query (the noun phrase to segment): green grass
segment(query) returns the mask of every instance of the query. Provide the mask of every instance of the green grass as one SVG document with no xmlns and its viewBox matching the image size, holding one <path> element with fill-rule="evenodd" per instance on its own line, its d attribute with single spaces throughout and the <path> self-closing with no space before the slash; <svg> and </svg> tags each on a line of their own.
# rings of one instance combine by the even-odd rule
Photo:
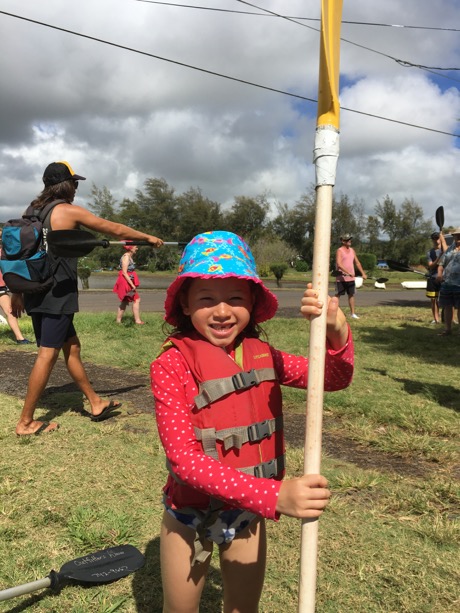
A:
<svg viewBox="0 0 460 613">
<path fill-rule="evenodd" d="M 459 417 L 458 337 L 440 338 L 426 324 L 425 308 L 360 308 L 361 319 L 353 324 L 356 353 L 356 372 L 350 389 L 325 395 L 325 428 L 332 434 L 351 439 L 371 456 L 399 460 L 422 469 L 420 477 L 378 466 L 368 470 L 326 455 L 321 470 L 328 477 L 334 496 L 320 523 L 317 613 L 453 613 L 459 609 L 460 587 L 458 552 L 460 538 Z M 113 584 L 91 587 L 67 586 L 55 595 L 50 589 L 0 604 L 0 613 L 24 610 L 54 613 L 162 612 L 158 537 L 161 518 L 161 489 L 166 477 L 163 454 L 152 415 L 124 413 L 121 419 L 96 425 L 75 412 L 64 412 L 58 417 L 62 429 L 51 435 L 20 439 L 13 434 L 22 399 L 0 393 L 0 589 L 39 579 L 73 558 L 109 546 L 129 542 L 147 554 L 145 568 Z M 145 314 L 148 326 L 123 325 L 114 330 L 113 314 L 80 314 L 75 318 L 85 361 L 145 374 L 162 344 L 161 315 Z M 283 518 L 278 523 L 268 522 L 269 551 L 266 580 L 260 608 L 263 613 L 295 612 L 297 607 L 300 525 L 295 519 Z M 271 344 L 288 351 L 305 353 L 308 340 L 308 325 L 303 320 L 274 318 L 266 327 Z M 216 554 L 202 601 L 201 613 L 215 613 L 220 610 L 221 590 Z M 288 411 L 304 414 L 305 392 L 285 389 L 285 405 Z M 302 473 L 303 450 L 292 446 L 288 450 L 288 475 L 294 476 Z M 0 327 L 0 361 L 4 350 L 35 351 L 13 345 L 7 330 Z M 32 332 L 27 318 L 21 326 L 26 335 Z M 37 417 L 49 410 L 39 406 Z M 65 396 L 72 404 L 76 393 Z"/>
</svg>

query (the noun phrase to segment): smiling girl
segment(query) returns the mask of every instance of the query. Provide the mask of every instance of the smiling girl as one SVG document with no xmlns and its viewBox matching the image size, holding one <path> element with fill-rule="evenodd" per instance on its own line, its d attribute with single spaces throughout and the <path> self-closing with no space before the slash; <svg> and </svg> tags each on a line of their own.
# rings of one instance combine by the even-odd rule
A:
<svg viewBox="0 0 460 613">
<path fill-rule="evenodd" d="M 308 379 L 308 359 L 279 351 L 260 339 L 259 324 L 275 316 L 278 301 L 257 276 L 254 260 L 247 243 L 231 232 L 216 231 L 198 235 L 188 244 L 183 253 L 177 277 L 168 289 L 165 305 L 165 319 L 174 329 L 150 369 L 158 431 L 165 451 L 170 474 L 164 489 L 164 511 L 161 532 L 161 564 L 165 613 L 190 613 L 198 611 L 214 542 L 218 545 L 224 590 L 224 612 L 257 612 L 264 579 L 266 554 L 265 519 L 278 520 L 281 514 L 299 518 L 318 518 L 331 498 L 326 479 L 320 475 L 307 475 L 282 481 L 285 470 L 285 452 L 280 384 L 305 389 Z M 350 330 L 336 298 L 330 298 L 327 309 L 327 346 L 325 390 L 334 392 L 350 384 L 353 372 L 353 347 Z M 323 307 L 310 283 L 301 300 L 301 313 L 308 320 L 320 314 Z"/>
</svg>

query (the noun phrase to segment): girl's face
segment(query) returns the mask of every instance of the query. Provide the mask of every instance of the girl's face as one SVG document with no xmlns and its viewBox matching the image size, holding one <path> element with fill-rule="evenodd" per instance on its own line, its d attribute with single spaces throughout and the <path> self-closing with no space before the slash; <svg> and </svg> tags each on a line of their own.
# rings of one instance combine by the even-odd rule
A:
<svg viewBox="0 0 460 613">
<path fill-rule="evenodd" d="M 249 281 L 231 277 L 225 279 L 193 279 L 186 295 L 181 298 L 181 304 L 184 314 L 190 317 L 194 328 L 213 345 L 231 350 L 237 337 L 248 325 L 254 302 L 254 298 Z"/>
</svg>

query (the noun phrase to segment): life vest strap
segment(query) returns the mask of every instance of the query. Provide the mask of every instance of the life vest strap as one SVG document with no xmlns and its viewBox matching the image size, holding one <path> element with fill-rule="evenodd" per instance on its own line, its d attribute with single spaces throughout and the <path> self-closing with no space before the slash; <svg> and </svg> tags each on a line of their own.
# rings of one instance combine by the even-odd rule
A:
<svg viewBox="0 0 460 613">
<path fill-rule="evenodd" d="M 246 474 L 261 478 L 274 478 L 285 469 L 285 456 L 284 454 L 274 459 L 261 463 L 255 466 L 245 467 L 235 469 Z M 178 483 L 185 483 L 175 475 L 168 460 L 166 458 L 166 467 L 168 471 Z M 217 500 L 211 497 L 212 500 Z"/>
<path fill-rule="evenodd" d="M 272 368 L 263 368 L 261 369 L 252 369 L 249 371 L 242 371 L 228 377 L 209 380 L 201 383 L 199 387 L 200 392 L 194 399 L 197 408 L 201 409 L 208 405 L 233 392 L 250 388 L 256 386 L 265 381 L 272 381 L 277 379 L 276 371 Z"/>
<path fill-rule="evenodd" d="M 285 469 L 285 458 L 284 454 L 276 458 L 262 463 L 252 467 L 242 468 L 237 469 L 246 474 L 254 476 L 258 478 L 274 478 L 281 472 Z"/>
<path fill-rule="evenodd" d="M 211 428 L 200 429 L 196 427 L 194 429 L 197 440 L 202 441 L 203 447 L 206 454 L 218 459 L 216 444 L 217 441 L 223 442 L 225 451 L 233 447 L 240 449 L 242 445 L 248 442 L 258 442 L 269 437 L 276 431 L 283 430 L 283 416 L 280 415 L 275 418 L 266 420 L 245 426 L 234 427 L 218 430 Z"/>
</svg>

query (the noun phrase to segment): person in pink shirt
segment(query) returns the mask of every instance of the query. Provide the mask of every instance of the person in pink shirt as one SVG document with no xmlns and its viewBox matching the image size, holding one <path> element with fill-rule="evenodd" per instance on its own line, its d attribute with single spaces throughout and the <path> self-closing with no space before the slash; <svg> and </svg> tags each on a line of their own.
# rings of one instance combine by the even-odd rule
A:
<svg viewBox="0 0 460 613">
<path fill-rule="evenodd" d="M 275 316 L 278 304 L 276 296 L 267 289 L 257 274 L 254 259 L 247 244 L 235 234 L 222 230 L 197 235 L 185 248 L 179 266 L 179 274 L 168 289 L 165 304 L 165 320 L 172 328 L 159 356 L 151 364 L 151 380 L 157 426 L 170 473 L 163 491 L 164 510 L 160 538 L 160 556 L 164 600 L 163 613 L 183 613 L 198 610 L 214 543 L 219 547 L 225 611 L 257 611 L 264 581 L 266 552 L 265 519 L 278 520 L 282 514 L 298 518 L 318 518 L 327 505 L 331 494 L 324 476 L 311 474 L 284 480 L 285 462 L 281 385 L 306 389 L 308 381 L 308 358 L 279 351 L 262 339 L 259 324 Z M 327 345 L 324 388 L 327 392 L 346 388 L 352 380 L 354 355 L 351 331 L 335 297 L 327 300 Z M 301 301 L 301 313 L 308 320 L 320 315 L 324 305 L 318 301 L 317 293 L 309 283 Z"/>
<path fill-rule="evenodd" d="M 355 266 L 360 272 L 364 280 L 367 276 L 354 250 L 351 246 L 353 236 L 346 234 L 341 237 L 341 246 L 336 253 L 336 269 L 337 273 L 336 282 L 336 291 L 335 295 L 338 299 L 342 295 L 347 294 L 351 318 L 356 319 L 360 318 L 355 312 L 355 295 L 356 291 L 355 278 Z"/>
</svg>

